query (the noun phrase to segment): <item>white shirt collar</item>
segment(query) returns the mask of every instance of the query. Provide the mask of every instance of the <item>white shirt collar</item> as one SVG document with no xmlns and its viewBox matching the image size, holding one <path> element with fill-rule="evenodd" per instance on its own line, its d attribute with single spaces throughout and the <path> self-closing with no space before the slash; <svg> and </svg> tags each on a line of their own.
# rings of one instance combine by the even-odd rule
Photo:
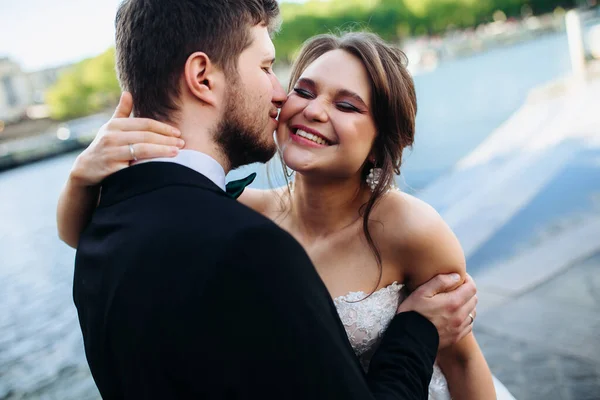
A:
<svg viewBox="0 0 600 400">
<path fill-rule="evenodd" d="M 201 152 L 193 150 L 183 149 L 174 157 L 160 158 L 141 160 L 131 164 L 140 164 L 150 162 L 172 162 L 192 169 L 205 176 L 209 179 L 224 191 L 226 190 L 225 181 L 225 172 L 222 166 L 213 158 Z"/>
</svg>

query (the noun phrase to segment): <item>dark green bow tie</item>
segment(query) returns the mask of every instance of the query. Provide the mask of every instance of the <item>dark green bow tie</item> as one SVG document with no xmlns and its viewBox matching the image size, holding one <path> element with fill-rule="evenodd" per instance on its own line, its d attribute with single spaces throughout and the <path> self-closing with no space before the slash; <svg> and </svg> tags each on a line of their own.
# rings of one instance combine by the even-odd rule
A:
<svg viewBox="0 0 600 400">
<path fill-rule="evenodd" d="M 245 188 L 253 182 L 256 177 L 256 173 L 252 173 L 246 177 L 242 179 L 231 181 L 226 184 L 226 190 L 227 194 L 231 196 L 232 198 L 237 199 L 243 192 Z"/>
</svg>

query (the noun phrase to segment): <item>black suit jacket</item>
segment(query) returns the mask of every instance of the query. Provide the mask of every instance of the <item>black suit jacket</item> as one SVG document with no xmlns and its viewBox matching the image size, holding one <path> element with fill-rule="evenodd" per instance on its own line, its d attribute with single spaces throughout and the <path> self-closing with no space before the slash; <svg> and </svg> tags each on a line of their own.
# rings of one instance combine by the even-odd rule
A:
<svg viewBox="0 0 600 400">
<path fill-rule="evenodd" d="M 437 332 L 431 323 L 416 313 L 399 314 L 392 322 L 371 364 L 369 374 L 364 375 L 349 343 L 330 296 L 303 249 L 293 238 L 270 221 L 231 198 L 204 176 L 188 168 L 172 163 L 147 163 L 128 168 L 108 178 L 103 184 L 101 201 L 89 225 L 81 236 L 76 257 L 74 293 L 88 361 L 97 386 L 104 399 L 393 399 L 426 399 L 438 342 Z"/>
</svg>

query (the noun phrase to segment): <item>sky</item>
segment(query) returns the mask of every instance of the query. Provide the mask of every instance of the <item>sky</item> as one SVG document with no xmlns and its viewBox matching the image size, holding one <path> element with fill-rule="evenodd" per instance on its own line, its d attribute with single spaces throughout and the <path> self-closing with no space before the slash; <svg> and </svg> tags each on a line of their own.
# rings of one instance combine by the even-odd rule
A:
<svg viewBox="0 0 600 400">
<path fill-rule="evenodd" d="M 114 20 L 119 0 L 0 0 L 0 56 L 7 56 L 18 63 L 24 71 L 30 71 L 77 61 L 101 53 L 114 43 Z"/>
<path fill-rule="evenodd" d="M 120 0 L 0 0 L 0 57 L 8 57 L 19 64 L 23 70 L 28 72 L 75 62 L 101 53 L 114 43 L 114 19 Z M 306 0 L 285 0 L 296 2 L 303 2 Z"/>
</svg>

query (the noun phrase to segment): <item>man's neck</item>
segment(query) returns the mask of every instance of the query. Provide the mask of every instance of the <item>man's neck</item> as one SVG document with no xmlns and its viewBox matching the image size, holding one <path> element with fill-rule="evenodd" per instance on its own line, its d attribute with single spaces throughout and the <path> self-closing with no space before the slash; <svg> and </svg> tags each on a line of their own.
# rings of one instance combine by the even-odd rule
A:
<svg viewBox="0 0 600 400">
<path fill-rule="evenodd" d="M 230 164 L 227 158 L 216 144 L 195 144 L 197 143 L 188 144 L 188 140 L 184 138 L 183 131 L 182 133 L 182 137 L 186 144 L 183 149 L 187 150 L 191 150 L 195 151 L 200 152 L 212 158 L 220 164 L 224 171 L 226 175 L 230 172 Z"/>
<path fill-rule="evenodd" d="M 219 145 L 216 144 L 213 139 L 213 135 L 208 128 L 199 124 L 189 123 L 180 123 L 178 127 L 181 132 L 181 137 L 185 142 L 184 149 L 197 151 L 205 154 L 209 156 L 219 163 L 223 168 L 226 176 L 230 170 L 230 163 L 228 157 L 223 152 Z"/>
</svg>

